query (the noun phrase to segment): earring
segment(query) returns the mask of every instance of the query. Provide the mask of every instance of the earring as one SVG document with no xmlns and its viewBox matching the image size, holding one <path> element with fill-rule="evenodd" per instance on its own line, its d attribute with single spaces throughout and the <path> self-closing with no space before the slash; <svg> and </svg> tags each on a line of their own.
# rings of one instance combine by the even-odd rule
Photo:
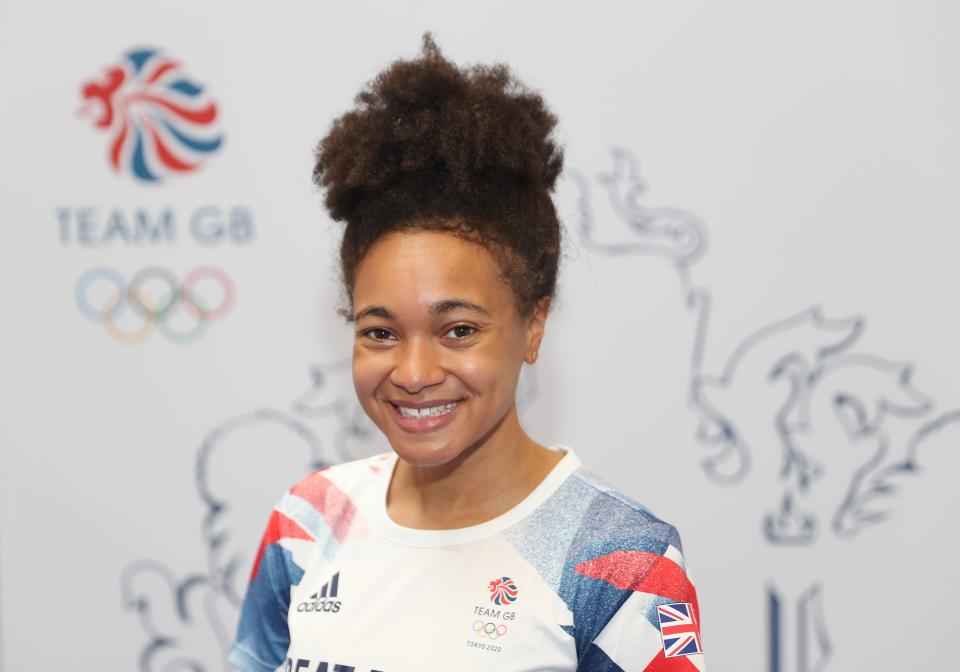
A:
<svg viewBox="0 0 960 672">
<path fill-rule="evenodd" d="M 538 352 L 534 351 L 529 357 L 529 363 L 532 364 L 536 362 L 538 357 Z"/>
</svg>

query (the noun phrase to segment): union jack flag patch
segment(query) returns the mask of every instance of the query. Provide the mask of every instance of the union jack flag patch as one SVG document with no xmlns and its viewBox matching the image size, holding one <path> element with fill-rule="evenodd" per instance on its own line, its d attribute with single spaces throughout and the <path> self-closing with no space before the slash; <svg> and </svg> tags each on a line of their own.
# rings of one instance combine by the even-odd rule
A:
<svg viewBox="0 0 960 672">
<path fill-rule="evenodd" d="M 691 603 L 675 603 L 673 604 L 661 605 L 657 608 L 665 658 L 694 655 L 702 653 L 697 618 L 694 608 Z"/>
</svg>

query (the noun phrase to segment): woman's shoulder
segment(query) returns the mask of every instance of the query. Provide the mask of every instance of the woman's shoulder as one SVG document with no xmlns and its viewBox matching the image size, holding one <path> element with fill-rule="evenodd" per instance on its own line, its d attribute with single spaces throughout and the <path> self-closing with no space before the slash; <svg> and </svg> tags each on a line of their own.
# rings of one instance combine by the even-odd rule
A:
<svg viewBox="0 0 960 672">
<path fill-rule="evenodd" d="M 557 592 L 573 613 L 573 635 L 577 642 L 581 665 L 587 670 L 606 661 L 630 662 L 616 669 L 703 669 L 699 640 L 699 608 L 696 590 L 687 572 L 677 528 L 653 514 L 649 509 L 581 466 L 566 481 L 569 501 L 579 501 L 577 530 L 564 551 Z M 660 612 L 663 608 L 691 617 L 691 628 L 696 630 L 696 646 L 691 645 L 688 652 L 697 654 L 696 660 L 684 654 L 683 662 L 664 662 L 665 648 L 671 641 L 662 637 Z"/>
<path fill-rule="evenodd" d="M 390 459 L 393 453 L 385 453 L 318 469 L 290 486 L 274 509 L 276 513 L 293 522 L 315 540 L 327 539 L 331 534 L 340 542 L 367 529 L 358 509 L 358 502 L 376 488 L 380 478 L 391 464 Z"/>
<path fill-rule="evenodd" d="M 678 557 L 682 550 L 679 532 L 675 526 L 657 516 L 647 507 L 613 486 L 604 479 L 581 465 L 571 476 L 570 485 L 582 502 L 583 512 L 579 536 L 589 538 L 594 544 L 611 545 L 625 545 L 632 548 L 647 547 L 651 551 Z"/>
</svg>

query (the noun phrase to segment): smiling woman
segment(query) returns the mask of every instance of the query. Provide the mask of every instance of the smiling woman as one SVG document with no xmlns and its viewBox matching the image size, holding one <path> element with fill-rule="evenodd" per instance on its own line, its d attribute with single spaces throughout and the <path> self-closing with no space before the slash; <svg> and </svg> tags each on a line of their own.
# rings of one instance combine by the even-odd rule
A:
<svg viewBox="0 0 960 672">
<path fill-rule="evenodd" d="M 400 459 L 394 472 L 387 504 L 392 519 L 415 528 L 448 528 L 480 523 L 506 511 L 525 497 L 563 456 L 532 441 L 519 424 L 515 401 L 516 384 L 524 358 L 533 359 L 543 336 L 548 301 L 541 302 L 526 320 L 518 314 L 512 289 L 501 280 L 493 256 L 480 245 L 440 231 L 415 231 L 392 232 L 372 246 L 358 267 L 353 296 L 358 307 L 353 364 L 354 385 L 363 408 L 389 440 Z M 500 483 L 482 498 L 473 496 L 478 483 Z"/>
<path fill-rule="evenodd" d="M 353 380 L 362 407 L 389 441 L 394 452 L 318 471 L 290 488 L 272 513 L 252 573 L 230 662 L 247 672 L 359 670 L 390 672 L 433 670 L 573 671 L 704 670 L 696 592 L 687 576 L 677 530 L 587 471 L 569 446 L 537 444 L 520 425 L 515 399 L 520 368 L 537 360 L 555 288 L 559 257 L 560 227 L 550 194 L 562 166 L 562 154 L 551 138 L 556 121 L 539 96 L 525 88 L 501 65 L 460 69 L 447 61 L 427 34 L 420 59 L 392 63 L 357 96 L 357 108 L 337 119 L 318 148 L 315 175 L 332 216 L 346 225 L 340 252 L 345 306 L 340 312 L 354 327 Z M 414 615 L 418 627 L 397 626 L 409 614 Z"/>
</svg>

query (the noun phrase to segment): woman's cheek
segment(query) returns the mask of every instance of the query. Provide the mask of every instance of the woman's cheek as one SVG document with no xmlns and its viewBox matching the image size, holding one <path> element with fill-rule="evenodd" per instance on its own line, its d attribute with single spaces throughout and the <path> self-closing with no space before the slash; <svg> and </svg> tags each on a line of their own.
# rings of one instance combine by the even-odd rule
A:
<svg viewBox="0 0 960 672">
<path fill-rule="evenodd" d="M 369 411 L 375 403 L 376 392 L 383 380 L 389 376 L 389 358 L 380 353 L 372 353 L 356 346 L 354 353 L 352 367 L 352 372 L 355 390 L 362 406 Z"/>
<path fill-rule="evenodd" d="M 479 394 L 488 394 L 495 385 L 497 380 L 504 374 L 503 363 L 495 353 L 489 352 L 475 352 L 463 358 L 458 364 L 459 378 L 468 388 Z"/>
</svg>

